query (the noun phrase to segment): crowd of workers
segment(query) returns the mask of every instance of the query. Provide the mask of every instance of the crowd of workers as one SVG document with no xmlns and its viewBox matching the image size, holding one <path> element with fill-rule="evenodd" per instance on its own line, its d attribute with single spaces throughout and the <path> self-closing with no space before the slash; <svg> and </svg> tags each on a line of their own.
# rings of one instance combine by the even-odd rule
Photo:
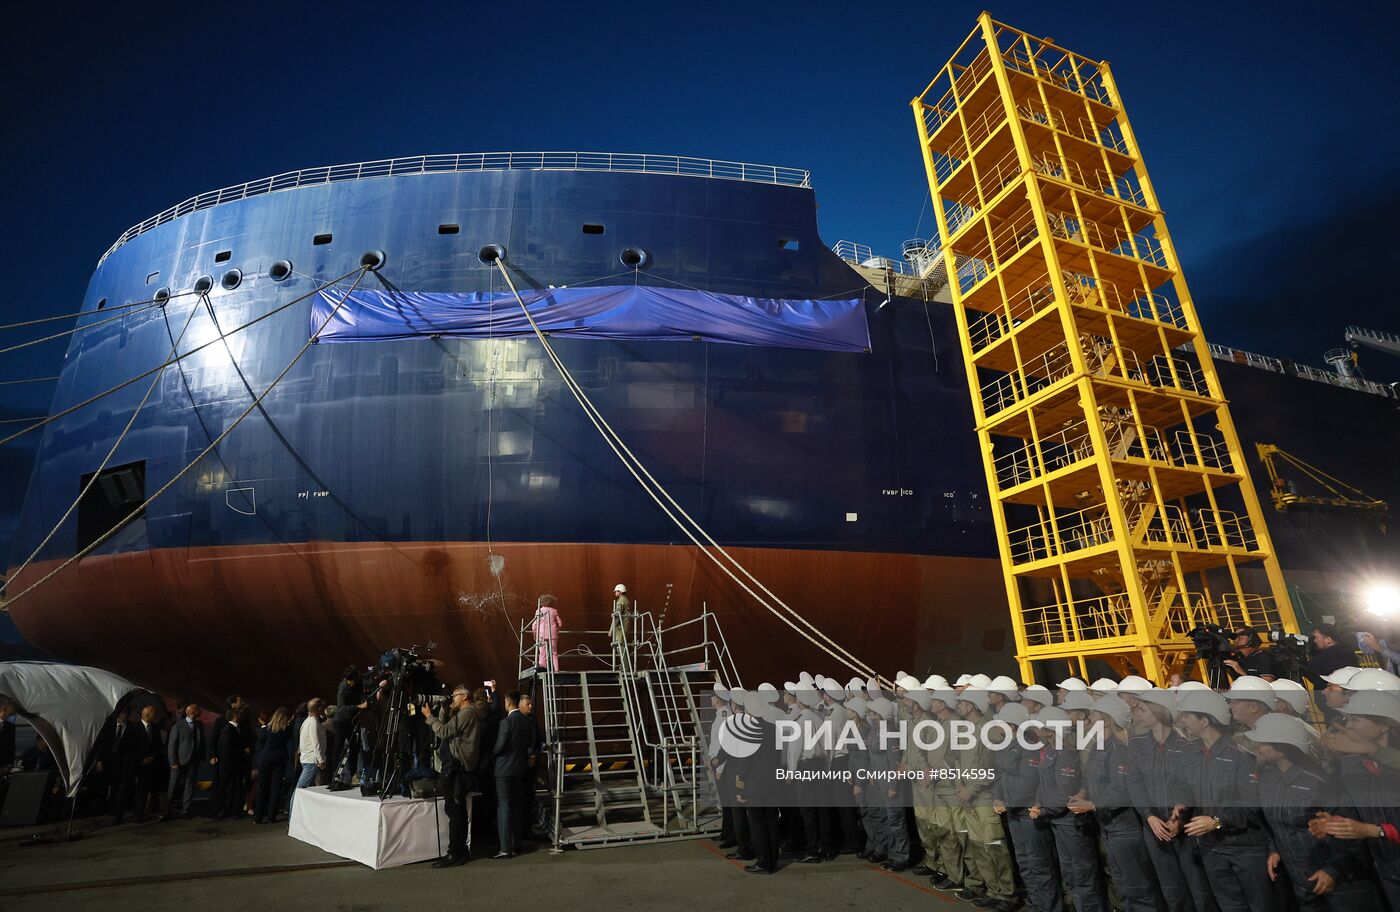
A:
<svg viewBox="0 0 1400 912">
<path fill-rule="evenodd" d="M 818 864 L 849 852 L 898 874 L 925 876 L 935 888 L 986 909 L 1158 912 L 1266 912 L 1305 909 L 1400 912 L 1400 677 L 1383 669 L 1334 664 L 1355 650 L 1320 647 L 1306 673 L 1318 677 L 1316 690 L 1284 677 L 1238 674 L 1226 688 L 1189 680 L 1164 690 L 1140 677 L 1059 680 L 1055 690 L 976 673 L 948 681 L 940 676 L 840 681 L 806 674 L 780 688 L 767 683 L 748 691 L 715 688 L 709 750 L 726 808 L 722 844 L 754 874 L 773 873 L 784 851 L 799 863 Z M 922 737 L 900 740 L 884 734 L 913 727 Z M 953 735 L 959 725 L 977 735 L 960 744 Z M 832 737 L 855 725 L 859 739 Z M 1086 730 L 1100 736 L 1081 743 L 1074 734 Z M 1326 627 L 1319 643 L 1337 642 Z"/>
</svg>

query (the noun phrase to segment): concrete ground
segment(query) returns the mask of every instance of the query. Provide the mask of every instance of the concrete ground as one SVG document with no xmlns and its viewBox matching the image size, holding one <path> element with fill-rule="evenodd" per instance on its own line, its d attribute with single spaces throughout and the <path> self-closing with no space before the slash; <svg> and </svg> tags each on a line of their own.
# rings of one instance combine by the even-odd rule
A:
<svg viewBox="0 0 1400 912">
<path fill-rule="evenodd" d="M 892 874 L 848 856 L 818 865 L 785 864 L 775 876 L 747 874 L 706 839 L 552 854 L 544 847 L 510 860 L 476 858 L 461 868 L 434 870 L 426 863 L 376 872 L 287 837 L 285 825 L 254 826 L 248 821 L 215 822 L 199 818 L 114 827 L 80 819 L 74 829 L 88 832 L 82 840 L 60 844 L 20 847 L 19 842 L 33 832 L 51 833 L 52 827 L 0 829 L 0 909 L 10 912 L 100 909 L 104 912 L 175 909 L 207 912 L 297 909 L 301 912 L 369 912 L 436 909 L 762 909 L 766 912 L 809 912 L 837 909 L 883 912 L 909 909 L 971 912 L 976 907 L 931 889 L 924 878 Z"/>
</svg>

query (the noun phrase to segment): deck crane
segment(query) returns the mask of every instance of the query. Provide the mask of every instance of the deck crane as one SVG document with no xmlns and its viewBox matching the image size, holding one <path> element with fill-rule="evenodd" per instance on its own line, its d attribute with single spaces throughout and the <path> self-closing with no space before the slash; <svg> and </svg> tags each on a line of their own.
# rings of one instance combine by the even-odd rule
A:
<svg viewBox="0 0 1400 912">
<path fill-rule="evenodd" d="M 1256 443 L 1257 452 L 1267 471 L 1271 484 L 1271 496 L 1276 509 L 1281 512 L 1297 506 L 1309 506 L 1355 510 L 1383 515 L 1388 513 L 1388 505 L 1385 501 L 1374 498 L 1354 487 L 1343 482 L 1272 444 Z M 1280 475 L 1276 460 L 1285 462 L 1326 490 L 1327 494 L 1310 495 L 1298 493 L 1291 481 Z"/>
<path fill-rule="evenodd" d="M 1358 346 L 1365 346 L 1389 354 L 1400 357 L 1400 335 L 1396 334 L 1354 326 L 1350 326 L 1345 329 L 1344 337 L 1346 342 L 1354 348 Z"/>
</svg>

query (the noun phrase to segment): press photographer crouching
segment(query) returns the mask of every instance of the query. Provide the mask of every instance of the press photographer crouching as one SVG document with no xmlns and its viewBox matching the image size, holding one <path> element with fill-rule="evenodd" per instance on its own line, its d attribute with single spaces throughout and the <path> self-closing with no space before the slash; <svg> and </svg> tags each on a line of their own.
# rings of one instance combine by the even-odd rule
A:
<svg viewBox="0 0 1400 912">
<path fill-rule="evenodd" d="M 420 711 L 438 740 L 438 757 L 440 764 L 439 791 L 443 798 L 449 821 L 448 853 L 432 865 L 437 868 L 460 866 L 468 861 L 467 839 L 468 823 L 467 798 L 474 789 L 474 772 L 478 762 L 480 746 L 480 720 L 467 685 L 458 685 L 453 691 L 446 711 L 435 714 L 431 706 L 425 703 Z"/>
</svg>

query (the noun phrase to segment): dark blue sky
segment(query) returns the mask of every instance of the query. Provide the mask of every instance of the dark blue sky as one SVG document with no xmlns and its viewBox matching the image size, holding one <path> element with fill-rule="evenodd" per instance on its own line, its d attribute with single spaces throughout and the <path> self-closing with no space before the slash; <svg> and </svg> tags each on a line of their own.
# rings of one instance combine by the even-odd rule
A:
<svg viewBox="0 0 1400 912">
<path fill-rule="evenodd" d="M 3 44 L 5 136 L 3 313 L 10 319 L 75 310 L 97 257 L 126 226 L 196 192 L 300 167 L 428 152 L 519 150 L 652 151 L 804 167 L 813 172 L 825 240 L 854 239 L 893 253 L 906 236 L 931 233 L 925 180 L 908 103 L 974 25 L 980 4 L 906 3 L 537 3 L 17 4 L 9 9 Z M 1400 202 L 1398 4 L 1002 4 L 996 17 L 1112 63 L 1211 340 L 1318 363 L 1349 322 L 1400 331 L 1387 264 L 1397 260 L 1392 215 Z M 0 380 L 52 373 L 64 347 L 58 342 L 0 364 Z M 44 411 L 48 388 L 0 387 L 5 416 Z M 1362 362 L 1380 380 L 1400 377 L 1400 365 L 1375 354 Z"/>
</svg>

